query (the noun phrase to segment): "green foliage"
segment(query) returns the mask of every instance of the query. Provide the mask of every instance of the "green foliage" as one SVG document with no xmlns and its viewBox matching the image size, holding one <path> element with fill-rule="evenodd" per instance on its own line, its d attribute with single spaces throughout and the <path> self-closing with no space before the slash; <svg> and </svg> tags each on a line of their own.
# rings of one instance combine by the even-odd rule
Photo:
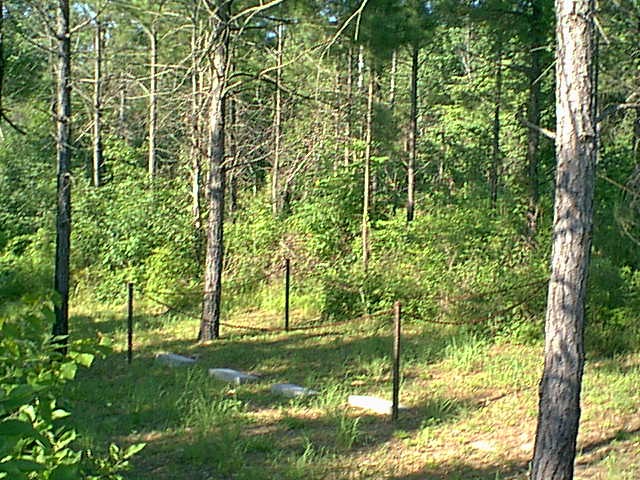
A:
<svg viewBox="0 0 640 480">
<path fill-rule="evenodd" d="M 29 135 L 25 137 L 8 128 L 0 143 L 0 196 L 3 200 L 0 204 L 0 251 L 4 250 L 12 238 L 33 235 L 37 230 L 50 224 L 52 208 L 55 204 L 55 170 L 52 165 L 54 153 L 49 137 L 49 115 L 39 112 L 31 112 L 28 117 L 28 122 L 22 126 L 29 131 Z"/>
<path fill-rule="evenodd" d="M 10 253 L 0 257 L 0 379 L 0 474 L 0 478 L 21 480 L 25 479 L 60 480 L 84 478 L 91 480 L 121 480 L 119 473 L 127 468 L 129 458 L 142 448 L 135 445 L 122 453 L 117 446 L 111 446 L 111 455 L 109 459 L 95 458 L 75 449 L 73 445 L 77 437 L 76 432 L 68 427 L 65 419 L 71 414 L 59 405 L 64 384 L 74 380 L 78 367 L 90 367 L 95 355 L 86 350 L 87 345 L 75 344 L 66 356 L 59 352 L 50 334 L 53 322 L 52 302 L 43 302 L 45 288 L 40 282 L 43 268 L 35 262 L 38 256 L 18 257 Z"/>
<path fill-rule="evenodd" d="M 111 178 L 107 184 L 99 188 L 94 188 L 86 181 L 78 181 L 72 242 L 74 246 L 73 267 L 78 273 L 78 278 L 82 287 L 91 286 L 92 294 L 101 299 L 119 298 L 125 291 L 124 284 L 129 281 L 158 290 L 173 290 L 181 284 L 188 286 L 199 271 L 199 265 L 193 260 L 197 253 L 195 237 L 189 215 L 188 196 L 183 185 L 174 180 L 158 178 L 151 184 L 143 172 L 134 167 L 141 153 L 114 139 L 108 143 L 104 154 L 110 161 Z"/>
</svg>

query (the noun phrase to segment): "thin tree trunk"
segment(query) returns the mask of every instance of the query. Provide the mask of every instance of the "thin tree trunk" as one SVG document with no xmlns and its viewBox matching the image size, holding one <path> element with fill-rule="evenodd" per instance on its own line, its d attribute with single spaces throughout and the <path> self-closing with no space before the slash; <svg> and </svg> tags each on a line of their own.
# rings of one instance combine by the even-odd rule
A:
<svg viewBox="0 0 640 480">
<path fill-rule="evenodd" d="M 202 195 L 201 189 L 202 177 L 202 141 L 200 119 L 202 105 L 201 90 L 201 71 L 198 27 L 199 23 L 198 6 L 195 5 L 193 15 L 193 28 L 191 40 L 192 67 L 191 78 L 191 149 L 190 153 L 192 176 L 191 180 L 192 212 L 196 258 L 201 260 L 204 243 L 204 234 L 202 222 L 202 211 L 201 207 Z"/>
<path fill-rule="evenodd" d="M 126 119 L 126 103 L 127 87 L 127 83 L 121 76 L 120 81 L 119 101 L 118 108 L 118 135 L 124 140 L 128 142 L 129 138 L 128 129 Z"/>
<path fill-rule="evenodd" d="M 358 49 L 357 70 L 358 74 L 357 79 L 357 88 L 359 92 L 364 92 L 364 69 L 365 65 L 364 52 L 364 46 L 360 44 Z"/>
<path fill-rule="evenodd" d="M 282 150 L 280 145 L 282 132 L 282 101 L 281 90 L 283 55 L 283 42 L 284 26 L 280 23 L 277 28 L 276 74 L 275 98 L 274 113 L 274 144 L 271 194 L 272 208 L 272 213 L 274 217 L 280 213 L 281 209 L 280 176 L 281 162 L 280 156 Z"/>
<path fill-rule="evenodd" d="M 102 171 L 104 167 L 103 147 L 102 138 L 102 43 L 102 26 L 99 20 L 96 20 L 96 27 L 94 43 L 95 58 L 94 73 L 94 126 L 93 149 L 93 185 L 98 188 L 102 182 Z"/>
<path fill-rule="evenodd" d="M 157 94 L 158 84 L 157 70 L 158 62 L 158 39 L 155 24 L 152 24 L 150 31 L 148 32 L 150 43 L 150 78 L 149 97 L 148 142 L 148 174 L 151 179 L 156 178 L 158 169 L 157 154 L 157 134 L 158 112 L 157 114 L 158 102 Z"/>
<path fill-rule="evenodd" d="M 540 125 L 541 116 L 540 112 L 541 106 L 541 77 L 543 72 L 542 67 L 542 50 L 544 43 L 544 33 L 541 29 L 539 20 L 543 15 L 541 0 L 532 1 L 530 36 L 531 34 L 530 55 L 531 64 L 528 74 L 529 83 L 527 111 L 527 119 L 530 125 Z M 526 157 L 527 173 L 528 206 L 527 217 L 527 237 L 530 245 L 534 245 L 537 232 L 537 224 L 540 211 L 539 198 L 539 174 L 538 170 L 539 156 L 540 131 L 530 127 L 527 131 L 527 153 Z"/>
<path fill-rule="evenodd" d="M 410 87 L 410 99 L 409 152 L 409 158 L 407 172 L 407 222 L 411 222 L 414 218 L 415 210 L 415 172 L 417 153 L 417 139 L 418 131 L 417 126 L 418 96 L 417 87 L 418 83 L 419 49 L 417 45 L 412 48 L 412 61 Z"/>
<path fill-rule="evenodd" d="M 231 171 L 229 177 L 229 211 L 232 221 L 235 221 L 235 216 L 238 206 L 238 192 L 237 151 L 237 141 L 235 131 L 237 123 L 237 106 L 235 97 L 231 97 L 229 101 L 229 106 L 230 128 L 228 128 L 229 151 L 229 155 L 231 162 Z"/>
<path fill-rule="evenodd" d="M 397 65 L 397 51 L 395 48 L 392 53 L 391 64 L 390 76 L 389 95 L 389 107 L 392 113 L 394 111 L 396 102 L 396 87 Z"/>
<path fill-rule="evenodd" d="M 493 130 L 492 155 L 492 161 L 490 171 L 490 204 L 492 209 L 495 209 L 497 205 L 498 189 L 498 175 L 501 162 L 500 139 L 500 115 L 502 96 L 502 47 L 498 46 L 496 73 L 495 97 Z"/>
<path fill-rule="evenodd" d="M 56 111 L 57 133 L 57 200 L 55 273 L 54 288 L 59 297 L 55 305 L 55 322 L 53 328 L 53 336 L 68 335 L 69 277 L 71 222 L 71 133 L 70 129 L 71 115 L 71 68 L 69 0 L 59 0 L 58 5 L 57 34 L 57 50 L 58 54 L 57 71 L 57 94 Z M 63 340 L 61 350 L 66 351 L 67 340 Z"/>
<path fill-rule="evenodd" d="M 353 108 L 353 48 L 351 45 L 348 50 L 347 57 L 347 98 L 346 111 L 345 134 L 344 159 L 344 165 L 347 166 L 350 164 L 351 150 L 350 146 L 351 142 L 352 128 L 352 119 L 351 119 Z"/>
<path fill-rule="evenodd" d="M 364 167 L 363 194 L 362 231 L 362 251 L 363 271 L 367 274 L 369 266 L 370 246 L 369 232 L 370 228 L 371 181 L 371 174 L 370 169 L 372 146 L 373 108 L 374 84 L 375 80 L 373 70 L 370 75 L 367 99 L 367 110 L 365 130 L 365 144 Z"/>
<path fill-rule="evenodd" d="M 213 17 L 216 41 L 211 54 L 211 78 L 209 120 L 209 142 L 208 157 L 209 161 L 208 194 L 209 214 L 208 218 L 203 309 L 199 335 L 200 342 L 219 338 L 223 259 L 224 252 L 223 243 L 225 176 L 225 96 L 227 75 L 228 49 L 228 32 L 229 2 L 220 2 Z"/>
<path fill-rule="evenodd" d="M 594 0 L 556 0 L 557 27 L 556 98 L 556 114 L 557 118 L 556 145 L 557 164 L 552 262 L 545 330 L 545 362 L 540 387 L 539 414 L 531 476 L 532 480 L 568 480 L 573 478 L 576 444 L 580 415 L 580 397 L 584 360 L 584 327 L 585 301 L 592 232 L 593 198 L 597 141 L 595 95 L 596 86 L 595 73 Z"/>
</svg>

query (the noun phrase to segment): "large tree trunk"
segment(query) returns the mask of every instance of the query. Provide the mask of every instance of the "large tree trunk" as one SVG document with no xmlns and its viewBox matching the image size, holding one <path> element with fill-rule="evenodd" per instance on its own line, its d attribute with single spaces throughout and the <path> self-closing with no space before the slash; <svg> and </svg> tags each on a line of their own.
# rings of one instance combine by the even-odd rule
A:
<svg viewBox="0 0 640 480">
<path fill-rule="evenodd" d="M 102 26 L 99 20 L 96 20 L 96 27 L 94 43 L 95 64 L 94 67 L 94 122 L 93 148 L 93 185 L 98 188 L 102 182 L 102 171 L 104 167 L 103 147 L 102 138 L 102 43 Z"/>
<path fill-rule="evenodd" d="M 556 0 L 557 27 L 556 100 L 557 125 L 556 142 L 557 165 L 552 262 L 545 330 L 545 364 L 540 386 L 539 414 L 531 476 L 532 480 L 570 480 L 573 476 L 576 445 L 580 415 L 580 395 L 584 361 L 583 337 L 586 287 L 591 243 L 594 181 L 597 137 L 595 117 L 594 34 L 594 0 Z"/>
<path fill-rule="evenodd" d="M 216 41 L 211 54 L 211 78 L 209 120 L 209 140 L 208 157 L 209 161 L 208 192 L 208 217 L 203 310 L 199 335 L 200 342 L 219 338 L 223 259 L 224 252 L 223 239 L 225 176 L 225 100 L 228 54 L 228 32 L 229 2 L 224 1 L 216 8 L 213 18 Z"/>
<path fill-rule="evenodd" d="M 155 24 L 152 24 L 151 28 L 148 33 L 150 44 L 150 76 L 149 97 L 148 142 L 148 174 L 151 179 L 156 178 L 158 169 L 157 152 L 157 131 L 158 115 L 157 111 L 158 105 L 158 96 L 157 92 L 158 86 L 157 68 L 158 64 L 158 39 Z"/>
<path fill-rule="evenodd" d="M 418 106 L 418 95 L 417 88 L 418 84 L 419 48 L 417 45 L 412 48 L 412 59 L 410 89 L 410 108 L 409 131 L 409 155 L 407 173 L 407 222 L 411 222 L 414 218 L 415 208 L 415 173 L 417 153 L 417 140 L 418 130 L 417 126 Z"/>
<path fill-rule="evenodd" d="M 57 71 L 57 94 L 56 111 L 57 133 L 57 203 L 55 271 L 54 288 L 59 297 L 55 305 L 55 322 L 53 328 L 53 336 L 68 335 L 69 274 L 71 223 L 71 175 L 70 171 L 71 157 L 71 134 L 70 130 L 71 114 L 71 67 L 70 38 L 69 0 L 59 0 L 57 27 L 57 50 L 58 54 Z M 66 350 L 66 341 L 64 341 L 62 350 Z"/>
</svg>

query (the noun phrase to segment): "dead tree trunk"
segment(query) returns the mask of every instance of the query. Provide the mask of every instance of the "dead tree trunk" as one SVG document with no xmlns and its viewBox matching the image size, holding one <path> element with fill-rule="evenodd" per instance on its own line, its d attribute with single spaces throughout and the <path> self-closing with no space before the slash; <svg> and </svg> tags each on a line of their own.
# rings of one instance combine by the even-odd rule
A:
<svg viewBox="0 0 640 480">
<path fill-rule="evenodd" d="M 530 22 L 530 34 L 531 38 L 530 49 L 530 60 L 531 64 L 528 73 L 529 87 L 528 91 L 527 120 L 530 125 L 540 126 L 541 116 L 541 87 L 540 83 L 543 71 L 542 66 L 542 50 L 545 41 L 544 34 L 540 26 L 543 13 L 541 2 L 537 0 L 532 3 Z M 527 237 L 530 244 L 534 246 L 537 233 L 537 225 L 540 212 L 539 197 L 539 155 L 540 133 L 538 129 L 528 127 L 527 135 L 526 176 L 527 180 L 528 200 L 527 223 Z"/>
<path fill-rule="evenodd" d="M 353 47 L 350 46 L 347 53 L 347 63 L 346 86 L 347 87 L 345 116 L 346 116 L 344 137 L 345 135 L 344 156 L 344 165 L 349 166 L 351 159 L 351 145 L 352 125 L 353 97 Z"/>
<path fill-rule="evenodd" d="M 57 134 L 57 203 L 55 271 L 54 288 L 59 297 L 55 305 L 55 322 L 53 328 L 53 336 L 64 336 L 68 334 L 69 276 L 71 224 L 71 174 L 70 170 L 71 158 L 71 133 L 70 129 L 71 115 L 71 66 L 69 0 L 59 0 L 56 37 L 58 58 L 57 65 L 57 91 L 56 112 Z M 62 350 L 66 350 L 67 340 L 60 342 Z"/>
<path fill-rule="evenodd" d="M 407 222 L 411 222 L 414 218 L 415 210 L 415 173 L 417 153 L 417 139 L 418 131 L 417 127 L 418 105 L 418 94 L 417 90 L 418 80 L 419 54 L 419 48 L 417 45 L 412 48 L 412 56 L 410 96 L 409 140 L 409 155 L 407 173 Z"/>
<path fill-rule="evenodd" d="M 367 101 L 367 109 L 365 129 L 364 175 L 363 184 L 363 201 L 362 224 L 362 252 L 363 270 L 365 274 L 368 272 L 370 251 L 370 216 L 371 194 L 371 167 L 372 145 L 373 113 L 373 102 L 375 77 L 372 69 L 369 79 Z"/>
<path fill-rule="evenodd" d="M 158 115 L 157 111 L 158 105 L 158 77 L 157 73 L 158 59 L 158 38 L 155 24 L 152 24 L 148 33 L 150 44 L 150 76 L 149 97 L 148 140 L 148 174 L 151 179 L 156 178 L 158 169 L 157 152 L 157 133 Z"/>
<path fill-rule="evenodd" d="M 203 308 L 199 336 L 200 342 L 219 338 L 223 260 L 224 251 L 223 242 L 225 175 L 225 99 L 226 91 L 229 36 L 228 32 L 229 2 L 225 1 L 214 7 L 210 5 L 215 41 L 210 53 L 211 75 L 209 116 L 209 144 L 208 149 L 209 171 L 207 186 L 208 194 L 208 217 Z"/>
<path fill-rule="evenodd" d="M 102 171 L 104 167 L 103 145 L 102 138 L 102 49 L 103 43 L 102 39 L 103 35 L 102 30 L 102 26 L 99 20 L 96 20 L 96 24 L 94 44 L 95 61 L 94 68 L 94 124 L 93 147 L 93 185 L 98 188 L 102 182 Z"/>
<path fill-rule="evenodd" d="M 198 4 L 194 8 L 192 20 L 191 53 L 192 57 L 191 66 L 191 144 L 190 148 L 191 166 L 191 180 L 192 212 L 196 258 L 201 261 L 204 244 L 204 234 L 202 222 L 202 211 L 201 206 L 202 194 L 201 190 L 202 178 L 202 141 L 201 122 L 202 96 L 201 92 L 202 86 L 200 39 L 199 25 L 200 25 Z"/>
<path fill-rule="evenodd" d="M 568 480 L 573 478 L 575 454 L 580 415 L 580 397 L 584 360 L 584 345 L 583 338 L 587 274 L 590 257 L 597 134 L 596 128 L 594 40 L 594 0 L 556 0 L 557 24 L 556 28 L 557 50 L 556 73 L 556 149 L 557 163 L 552 261 L 545 329 L 545 364 L 540 386 L 539 414 L 531 476 L 531 480 Z"/>
<path fill-rule="evenodd" d="M 280 23 L 277 28 L 276 74 L 276 79 L 274 105 L 274 144 L 271 193 L 272 211 L 274 217 L 280 213 L 281 209 L 280 174 L 281 164 L 281 148 L 282 126 L 282 97 L 281 93 L 282 85 L 283 47 L 284 26 Z"/>
</svg>

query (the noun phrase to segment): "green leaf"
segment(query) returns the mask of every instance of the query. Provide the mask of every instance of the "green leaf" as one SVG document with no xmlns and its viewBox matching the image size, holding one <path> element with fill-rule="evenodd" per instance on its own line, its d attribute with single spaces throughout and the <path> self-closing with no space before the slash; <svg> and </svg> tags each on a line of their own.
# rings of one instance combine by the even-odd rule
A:
<svg viewBox="0 0 640 480">
<path fill-rule="evenodd" d="M 66 362 L 61 365 L 60 370 L 61 378 L 68 380 L 74 380 L 77 370 L 77 364 L 72 362 Z"/>
<path fill-rule="evenodd" d="M 76 362 L 78 364 L 88 368 L 92 364 L 95 357 L 93 354 L 87 353 L 77 353 L 73 358 Z"/>
<path fill-rule="evenodd" d="M 71 415 L 70 413 L 62 409 L 57 409 L 53 411 L 51 416 L 52 420 L 57 420 L 63 418 L 65 418 Z"/>
<path fill-rule="evenodd" d="M 131 445 L 131 446 L 127 448 L 124 454 L 124 459 L 128 459 L 135 455 L 145 448 L 146 447 L 146 443 L 139 443 L 137 444 Z"/>
</svg>

